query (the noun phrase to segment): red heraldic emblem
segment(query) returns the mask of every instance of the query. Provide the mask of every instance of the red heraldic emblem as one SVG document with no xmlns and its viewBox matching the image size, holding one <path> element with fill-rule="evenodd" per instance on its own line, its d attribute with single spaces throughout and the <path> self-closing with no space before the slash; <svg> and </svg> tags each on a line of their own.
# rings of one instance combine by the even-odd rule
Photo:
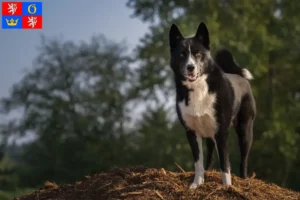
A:
<svg viewBox="0 0 300 200">
<path fill-rule="evenodd" d="M 22 16 L 22 28 L 25 29 L 42 29 L 42 16 Z"/>
<path fill-rule="evenodd" d="M 22 2 L 2 2 L 2 16 L 18 16 L 22 15 Z"/>
</svg>

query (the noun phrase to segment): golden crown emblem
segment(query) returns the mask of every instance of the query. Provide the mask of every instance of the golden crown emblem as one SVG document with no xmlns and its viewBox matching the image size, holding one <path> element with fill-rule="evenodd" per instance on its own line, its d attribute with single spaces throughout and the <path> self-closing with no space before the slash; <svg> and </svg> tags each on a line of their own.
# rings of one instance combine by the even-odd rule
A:
<svg viewBox="0 0 300 200">
<path fill-rule="evenodd" d="M 14 20 L 12 17 L 10 20 L 6 19 L 6 22 L 8 26 L 17 26 L 18 22 L 19 19 Z"/>
</svg>

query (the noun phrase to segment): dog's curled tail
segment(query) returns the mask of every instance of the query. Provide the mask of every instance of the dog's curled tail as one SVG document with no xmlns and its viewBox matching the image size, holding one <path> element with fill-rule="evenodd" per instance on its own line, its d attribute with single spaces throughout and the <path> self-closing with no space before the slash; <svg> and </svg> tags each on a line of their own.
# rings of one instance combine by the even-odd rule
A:
<svg viewBox="0 0 300 200">
<path fill-rule="evenodd" d="M 244 68 L 241 68 L 235 61 L 232 54 L 229 50 L 225 49 L 222 49 L 218 51 L 216 55 L 215 60 L 220 67 L 222 68 L 225 73 L 236 74 L 237 74 L 243 77 L 248 80 L 252 80 L 253 78 L 252 74 L 251 73 L 248 69 Z"/>
</svg>

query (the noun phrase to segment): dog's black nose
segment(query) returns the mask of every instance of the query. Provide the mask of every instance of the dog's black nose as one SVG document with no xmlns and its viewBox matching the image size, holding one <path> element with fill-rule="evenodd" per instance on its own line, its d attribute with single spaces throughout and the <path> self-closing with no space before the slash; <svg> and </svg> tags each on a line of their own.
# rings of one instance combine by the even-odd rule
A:
<svg viewBox="0 0 300 200">
<path fill-rule="evenodd" d="M 191 72 L 196 68 L 192 65 L 188 65 L 187 68 L 188 71 Z"/>
</svg>

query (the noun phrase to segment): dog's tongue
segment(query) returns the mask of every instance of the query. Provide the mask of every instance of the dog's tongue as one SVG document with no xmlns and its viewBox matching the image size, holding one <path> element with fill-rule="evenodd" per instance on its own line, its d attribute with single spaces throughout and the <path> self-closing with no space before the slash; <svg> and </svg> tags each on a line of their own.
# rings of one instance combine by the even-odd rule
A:
<svg viewBox="0 0 300 200">
<path fill-rule="evenodd" d="M 194 74 L 188 74 L 189 79 L 190 78 L 194 78 Z"/>
</svg>

